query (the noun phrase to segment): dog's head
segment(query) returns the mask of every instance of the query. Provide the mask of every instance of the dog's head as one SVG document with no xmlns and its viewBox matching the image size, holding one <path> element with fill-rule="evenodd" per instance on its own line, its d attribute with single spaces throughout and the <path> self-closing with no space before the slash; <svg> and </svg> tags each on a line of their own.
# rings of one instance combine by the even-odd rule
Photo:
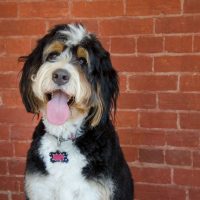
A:
<svg viewBox="0 0 200 200">
<path fill-rule="evenodd" d="M 66 120 L 70 118 L 75 118 L 79 115 L 84 114 L 87 116 L 87 120 L 93 127 L 107 120 L 109 117 L 111 111 L 116 105 L 116 101 L 118 94 L 118 79 L 116 71 L 113 69 L 110 58 L 109 53 L 103 48 L 101 44 L 95 36 L 87 31 L 81 24 L 70 24 L 66 25 L 56 25 L 49 33 L 39 40 L 37 45 L 31 54 L 24 58 L 25 63 L 22 72 L 22 76 L 20 82 L 20 90 L 23 102 L 28 112 L 36 114 L 41 113 L 54 124 L 62 124 Z"/>
</svg>

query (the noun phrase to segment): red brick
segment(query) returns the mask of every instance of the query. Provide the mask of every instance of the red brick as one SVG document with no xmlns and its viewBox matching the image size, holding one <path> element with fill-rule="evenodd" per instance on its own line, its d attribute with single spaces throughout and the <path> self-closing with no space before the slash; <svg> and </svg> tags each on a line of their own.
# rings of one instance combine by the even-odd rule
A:
<svg viewBox="0 0 200 200">
<path fill-rule="evenodd" d="M 193 151 L 193 166 L 196 167 L 200 168 L 200 152 L 199 151 L 195 151 L 194 153 Z"/>
<path fill-rule="evenodd" d="M 17 17 L 17 4 L 14 2 L 1 2 L 0 5 L 0 17 L 3 18 Z"/>
<path fill-rule="evenodd" d="M 93 33 L 98 33 L 98 23 L 96 19 L 82 19 L 80 20 L 76 19 L 76 22 L 82 23 L 87 29 L 89 31 Z M 66 19 L 48 19 L 47 22 L 47 29 L 51 29 L 53 27 L 58 24 L 61 24 L 74 23 L 74 20 Z"/>
<path fill-rule="evenodd" d="M 97 39 L 101 40 L 100 41 L 104 49 L 106 49 L 108 52 L 110 48 L 110 38 L 106 37 L 102 37 Z"/>
<path fill-rule="evenodd" d="M 100 21 L 99 26 L 99 31 L 101 35 L 105 35 L 110 36 L 114 35 L 115 36 L 128 35 L 141 34 L 145 34 L 152 33 L 153 31 L 153 23 L 152 19 L 136 19 L 124 18 L 120 18 L 118 19 L 109 19 Z"/>
<path fill-rule="evenodd" d="M 198 113 L 181 113 L 180 116 L 180 124 L 181 128 L 188 129 L 200 129 L 200 114 Z"/>
<path fill-rule="evenodd" d="M 136 167 L 132 168 L 132 169 L 135 181 L 138 182 L 148 183 L 165 184 L 169 184 L 171 180 L 171 174 L 170 169 L 160 168 L 153 168 L 141 167 L 137 168 Z"/>
<path fill-rule="evenodd" d="M 14 143 L 15 156 L 18 157 L 26 157 L 27 156 L 27 152 L 30 146 L 30 144 L 28 143 L 16 143 L 18 142 Z"/>
<path fill-rule="evenodd" d="M 15 191 L 15 192 L 19 190 L 19 179 L 15 177 L 11 177 L 1 176 L 0 179 L 0 187 L 2 191 L 7 191 L 7 190 L 11 191 Z"/>
<path fill-rule="evenodd" d="M 147 53 L 151 53 L 162 52 L 163 50 L 163 38 L 161 37 L 139 37 L 137 42 L 137 46 L 138 52 Z"/>
<path fill-rule="evenodd" d="M 192 200 L 199 200 L 200 198 L 200 189 L 189 189 L 189 199 Z"/>
<path fill-rule="evenodd" d="M 200 72 L 200 64 L 199 66 L 200 60 L 200 56 L 192 55 L 185 55 L 183 56 L 165 56 L 155 57 L 155 71 L 158 72 Z"/>
<path fill-rule="evenodd" d="M 22 65 L 24 63 L 19 63 L 18 61 L 18 57 L 14 56 L 4 56 L 6 57 L 1 57 L 0 62 L 0 72 L 14 72 L 12 71 L 19 73 L 20 69 L 21 71 Z"/>
<path fill-rule="evenodd" d="M 28 55 L 26 54 L 30 53 L 31 49 L 31 40 L 29 39 L 13 38 L 15 39 L 11 38 L 5 40 L 5 47 L 7 54 L 16 54 L 20 56 L 24 55 Z"/>
<path fill-rule="evenodd" d="M 135 109 L 142 108 L 146 109 L 151 108 L 155 108 L 156 106 L 156 98 L 155 94 L 150 94 L 132 93 L 121 93 L 119 97 L 118 102 L 119 106 L 117 107 L 124 109 Z"/>
<path fill-rule="evenodd" d="M 119 80 L 120 92 L 125 92 L 127 89 L 127 82 L 128 84 L 127 80 L 127 76 L 125 75 L 119 74 Z"/>
<path fill-rule="evenodd" d="M 6 175 L 8 172 L 7 165 L 7 161 L 5 160 L 0 160 L 0 175 Z M 0 197 L 0 199 L 1 199 L 1 198 Z"/>
<path fill-rule="evenodd" d="M 12 194 L 12 200 L 24 200 L 25 197 L 23 193 L 19 194 Z"/>
<path fill-rule="evenodd" d="M 119 127 L 136 127 L 137 124 L 137 120 L 138 114 L 134 112 L 128 111 L 118 111 L 116 115 L 116 125 Z"/>
<path fill-rule="evenodd" d="M 165 132 L 159 131 L 153 131 L 149 130 L 147 131 L 137 130 L 138 131 L 134 130 L 135 131 L 131 131 L 133 132 L 132 139 L 132 144 L 134 145 L 138 145 L 155 146 L 164 146 L 165 144 Z"/>
<path fill-rule="evenodd" d="M 10 160 L 8 164 L 9 168 L 9 171 L 10 175 L 23 175 L 25 171 L 25 160 L 21 160 L 13 159 L 11 161 Z"/>
<path fill-rule="evenodd" d="M 6 122 L 11 123 L 15 123 L 22 124 L 27 123 L 31 124 L 33 120 L 33 114 L 27 114 L 24 109 L 18 108 L 3 108 L 1 109 L 0 110 L 0 123 L 4 123 Z"/>
<path fill-rule="evenodd" d="M 10 74 L 0 74 L 0 88 L 16 88 L 18 87 L 17 80 L 17 74 L 13 74 L 14 73 Z"/>
<path fill-rule="evenodd" d="M 22 107 L 22 102 L 21 97 L 18 90 L 12 89 L 14 90 L 4 90 L 0 91 L 0 93 L 2 100 L 4 106 L 19 107 Z"/>
<path fill-rule="evenodd" d="M 32 136 L 34 128 L 35 127 L 29 126 L 12 126 L 11 129 L 11 139 L 14 140 L 30 140 Z"/>
<path fill-rule="evenodd" d="M 165 94 L 160 94 L 159 97 L 159 107 L 162 109 L 182 110 L 200 110 L 200 94 L 196 94 L 176 93 L 169 93 Z"/>
<path fill-rule="evenodd" d="M 171 165 L 186 166 L 191 166 L 192 162 L 191 157 L 191 153 L 189 151 L 177 150 L 166 150 L 165 157 L 166 163 Z"/>
<path fill-rule="evenodd" d="M 6 54 L 5 45 L 5 40 L 4 39 L 0 39 L 0 55 L 5 55 Z"/>
<path fill-rule="evenodd" d="M 36 35 L 40 35 L 45 33 L 45 22 L 41 20 L 8 20 L 1 20 L 0 23 L 0 28 L 1 26 L 0 32 L 0 36 L 24 36 L 26 35 L 31 36 Z"/>
<path fill-rule="evenodd" d="M 194 50 L 195 52 L 199 52 L 200 50 L 200 36 L 194 36 Z"/>
<path fill-rule="evenodd" d="M 24 178 L 23 177 L 20 181 L 19 179 L 19 189 L 20 193 L 24 193 L 25 189 L 24 186 L 25 186 L 24 182 Z M 23 198 L 23 200 L 24 200 L 24 199 Z"/>
<path fill-rule="evenodd" d="M 128 145 L 132 144 L 133 132 L 133 130 L 131 129 L 119 129 L 117 130 L 120 142 L 120 144 L 124 145 Z"/>
<path fill-rule="evenodd" d="M 192 50 L 192 37 L 190 36 L 168 36 L 166 37 L 165 38 L 165 50 L 168 52 L 174 52 L 178 53 L 187 52 L 191 52 Z"/>
<path fill-rule="evenodd" d="M 72 4 L 72 16 L 77 17 L 94 17 L 92 18 L 100 17 L 104 17 L 119 16 L 123 15 L 123 1 L 121 0 L 113 0 L 105 1 L 107 0 L 103 0 L 101 1 L 88 1 L 90 2 L 82 1 L 73 1 Z"/>
<path fill-rule="evenodd" d="M 156 112 L 144 112 L 140 113 L 140 125 L 141 127 L 150 128 L 177 128 L 177 115 L 176 113 L 172 113 Z"/>
<path fill-rule="evenodd" d="M 200 1 L 196 0 L 185 0 L 184 3 L 184 12 L 187 13 L 199 13 L 200 11 Z"/>
<path fill-rule="evenodd" d="M 142 76 L 136 75 L 138 76 L 131 76 L 129 79 L 129 85 L 131 90 L 142 91 L 163 91 L 176 90 L 177 88 L 177 78 L 176 76 L 168 75 L 170 76 L 164 75 L 146 75 Z"/>
<path fill-rule="evenodd" d="M 9 196 L 8 198 L 8 194 L 0 194 L 0 199 L 3 200 L 8 200 Z"/>
<path fill-rule="evenodd" d="M 182 75 L 180 78 L 180 90 L 183 91 L 189 91 L 187 92 L 194 91 L 200 91 L 200 76 L 198 75 Z"/>
<path fill-rule="evenodd" d="M 0 136 L 0 140 L 8 140 L 9 138 L 9 134 L 10 130 L 9 132 L 9 126 L 7 125 L 0 125 L 0 131 L 1 129 Z"/>
<path fill-rule="evenodd" d="M 156 21 L 155 29 L 156 33 L 195 33 L 200 32 L 200 25 L 199 27 L 200 20 L 200 16 L 188 16 L 184 17 L 172 17 L 158 18 Z"/>
<path fill-rule="evenodd" d="M 199 134 L 194 132 L 189 132 L 182 131 L 178 132 L 167 132 L 166 137 L 166 142 L 168 146 L 177 147 L 193 147 L 197 148 L 199 145 L 199 139 L 200 135 Z"/>
<path fill-rule="evenodd" d="M 152 63 L 153 61 L 151 57 L 143 56 L 112 56 L 112 62 L 116 69 L 121 72 L 147 72 L 152 71 Z"/>
<path fill-rule="evenodd" d="M 128 162 L 132 162 L 138 160 L 138 150 L 136 148 L 132 147 L 122 147 L 123 152 L 126 160 Z"/>
<path fill-rule="evenodd" d="M 143 1 L 139 0 L 128 0 L 127 3 L 126 9 L 127 11 L 127 15 L 134 15 L 138 16 L 145 15 L 152 15 L 169 14 L 180 13 L 180 1 L 178 0 L 169 1 L 161 0 L 147 0 Z"/>
<path fill-rule="evenodd" d="M 0 5 L 6 5 L 8 9 L 1 9 L 0 16 L 1 35 L 0 45 L 0 143 L 7 144 L 0 151 L 0 188 L 1 192 L 0 199 L 24 200 L 23 191 L 23 171 L 26 153 L 31 141 L 33 130 L 33 115 L 28 115 L 22 106 L 20 97 L 17 91 L 18 81 L 14 80 L 24 63 L 17 64 L 18 56 L 28 54 L 38 38 L 42 36 L 50 26 L 60 23 L 74 22 L 74 18 L 88 27 L 90 32 L 95 32 L 105 48 L 111 52 L 113 64 L 119 72 L 121 94 L 118 105 L 117 127 L 121 144 L 127 160 L 131 166 L 137 166 L 133 173 L 136 178 L 136 200 L 171 200 L 200 199 L 198 187 L 200 183 L 196 180 L 200 172 L 190 178 L 191 172 L 200 170 L 199 141 L 200 136 L 199 131 L 200 127 L 199 100 L 200 83 L 199 79 L 200 47 L 200 17 L 198 13 L 198 3 L 192 8 L 195 1 L 181 0 L 168 1 L 162 0 L 147 0 L 143 1 L 137 0 L 110 0 L 84 1 L 76 0 L 71 2 L 70 8 L 74 10 L 69 10 L 68 1 L 61 0 L 57 1 L 22 1 L 8 0 L 1 1 Z M 190 179 L 178 184 L 176 172 L 179 168 L 191 171 L 184 177 Z M 184 14 L 180 8 L 181 2 L 185 12 L 190 13 L 194 12 L 197 14 Z M 134 76 L 138 81 L 138 90 L 133 83 Z M 146 77 L 144 82 L 139 82 L 140 77 Z M 177 118 L 180 119 L 180 127 L 177 127 Z M 12 5 L 17 5 L 20 10 L 17 11 Z M 9 149 L 13 155 L 5 155 Z M 90 6 L 94 8 L 85 13 Z M 146 80 L 152 76 L 152 81 Z M 179 173 L 184 176 L 184 170 Z M 78 15 L 70 16 L 73 12 Z M 116 6 L 114 10 L 108 8 Z M 75 10 L 74 4 L 79 7 Z M 163 151 L 166 156 L 163 160 Z M 11 191 L 8 196 L 7 190 Z M 176 77 L 171 79 L 165 77 Z M 157 53 L 153 55 L 147 53 Z M 191 153 L 191 158 L 187 156 Z M 166 111 L 162 109 L 171 109 Z"/>
<path fill-rule="evenodd" d="M 7 142 L 0 142 L 0 157 L 12 157 L 13 155 L 13 148 L 11 143 Z"/>
<path fill-rule="evenodd" d="M 20 3 L 19 6 L 19 16 L 22 17 L 27 17 L 31 18 L 36 17 L 50 18 L 57 17 L 66 17 L 68 14 L 68 5 L 67 1 L 58 1 L 56 2 L 50 1 L 42 2 L 34 2 Z"/>
<path fill-rule="evenodd" d="M 200 178 L 199 180 L 200 174 L 200 170 L 190 169 L 175 169 L 174 172 L 174 180 L 175 184 L 187 186 L 194 187 L 200 187 Z"/>
<path fill-rule="evenodd" d="M 135 195 L 136 199 L 143 200 L 178 200 L 182 200 L 186 198 L 186 193 L 184 189 L 181 189 L 175 186 L 176 187 L 170 186 L 165 186 L 153 185 L 143 184 L 145 185 L 140 184 L 136 184 L 135 186 L 135 190 L 136 194 Z"/>
<path fill-rule="evenodd" d="M 133 53 L 135 52 L 135 48 L 136 44 L 135 43 L 135 39 L 133 38 L 122 38 L 118 37 L 116 38 L 111 38 L 111 52 L 114 53 L 119 53 L 123 54 L 128 53 Z"/>
<path fill-rule="evenodd" d="M 153 149 L 139 149 L 139 160 L 140 162 L 155 163 L 163 163 L 164 161 L 164 155 L 163 150 Z"/>
</svg>

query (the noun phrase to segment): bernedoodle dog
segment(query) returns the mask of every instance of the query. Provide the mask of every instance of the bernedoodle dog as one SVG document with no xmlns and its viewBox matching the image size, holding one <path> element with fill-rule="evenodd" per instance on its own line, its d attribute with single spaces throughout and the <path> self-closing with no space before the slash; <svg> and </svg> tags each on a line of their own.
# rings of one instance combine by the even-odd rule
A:
<svg viewBox="0 0 200 200">
<path fill-rule="evenodd" d="M 109 54 L 103 47 L 95 35 L 90 33 L 80 24 L 65 24 L 55 26 L 49 33 L 39 40 L 36 47 L 29 56 L 21 57 L 24 61 L 20 83 L 20 90 L 23 102 L 27 111 L 36 114 L 42 113 L 41 120 L 35 130 L 33 136 L 33 140 L 27 156 L 26 170 L 25 175 L 25 192 L 27 200 L 133 200 L 133 183 L 129 169 L 126 163 L 121 150 L 116 132 L 112 124 L 111 112 L 116 109 L 116 102 L 118 94 L 118 77 L 116 72 L 112 66 Z"/>
</svg>

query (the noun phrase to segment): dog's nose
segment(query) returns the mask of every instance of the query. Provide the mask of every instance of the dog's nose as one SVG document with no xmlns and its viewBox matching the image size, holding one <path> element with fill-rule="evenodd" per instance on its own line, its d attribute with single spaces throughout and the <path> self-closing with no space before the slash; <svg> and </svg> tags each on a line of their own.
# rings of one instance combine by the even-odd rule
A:
<svg viewBox="0 0 200 200">
<path fill-rule="evenodd" d="M 64 85 L 65 84 L 69 81 L 70 77 L 70 74 L 64 69 L 58 69 L 54 71 L 52 75 L 52 79 L 54 82 L 55 83 L 60 86 L 60 85 Z"/>
</svg>

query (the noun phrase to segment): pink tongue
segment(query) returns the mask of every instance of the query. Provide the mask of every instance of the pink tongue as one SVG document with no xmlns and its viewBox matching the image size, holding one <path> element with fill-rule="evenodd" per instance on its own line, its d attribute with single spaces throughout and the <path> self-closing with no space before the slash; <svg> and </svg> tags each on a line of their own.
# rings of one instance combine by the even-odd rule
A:
<svg viewBox="0 0 200 200">
<path fill-rule="evenodd" d="M 51 100 L 47 103 L 47 118 L 49 122 L 56 125 L 60 125 L 64 123 L 65 121 L 69 119 L 70 115 L 70 111 L 68 105 L 67 106 L 68 99 L 64 93 L 60 92 L 55 92 Z"/>
</svg>

